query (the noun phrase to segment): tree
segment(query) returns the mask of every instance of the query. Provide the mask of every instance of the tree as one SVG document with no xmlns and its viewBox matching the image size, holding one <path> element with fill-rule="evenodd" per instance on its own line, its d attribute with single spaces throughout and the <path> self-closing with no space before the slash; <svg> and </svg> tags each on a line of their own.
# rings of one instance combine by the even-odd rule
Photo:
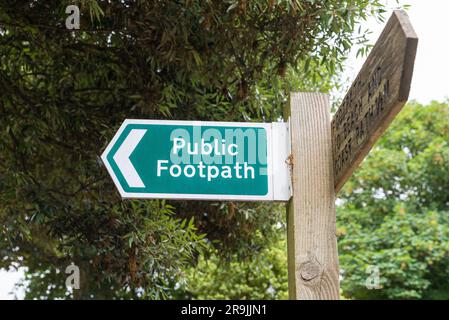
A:
<svg viewBox="0 0 449 320">
<path fill-rule="evenodd" d="M 206 1 L 200 0 L 166 1 L 108 1 L 4 0 L 0 5 L 0 237 L 1 267 L 26 266 L 31 281 L 27 297 L 51 298 L 58 297 L 92 298 L 126 297 L 160 298 L 182 277 L 181 269 L 195 262 L 205 242 L 204 235 L 224 255 L 256 253 L 269 243 L 274 225 L 280 217 L 270 212 L 270 207 L 257 204 L 225 204 L 205 202 L 122 201 L 118 196 L 98 157 L 124 118 L 267 121 L 278 120 L 290 89 L 328 91 L 345 55 L 354 43 L 364 43 L 363 32 L 354 37 L 355 26 L 370 14 L 378 15 L 383 7 L 378 0 L 276 1 Z M 72 262 L 81 267 L 81 289 L 73 294 L 66 290 L 61 272 Z M 65 29 L 66 6 L 74 3 L 80 6 L 81 22 L 79 31 Z M 282 81 L 286 73 L 293 81 Z M 259 231 L 264 237 L 253 237 Z"/>
<path fill-rule="evenodd" d="M 250 299 L 288 299 L 287 260 L 287 248 L 284 233 L 285 229 L 279 232 L 278 240 L 272 242 L 272 244 L 263 249 L 259 254 L 242 259 L 237 257 L 233 257 L 229 260 L 225 260 L 221 258 L 219 253 L 212 251 L 214 253 L 210 257 L 206 258 L 202 257 L 197 265 L 186 270 L 185 282 L 183 286 L 174 291 L 174 297 L 178 298 L 199 299 L 231 299 L 235 300 Z"/>
<path fill-rule="evenodd" d="M 415 102 L 407 105 L 384 136 L 378 142 L 360 168 L 346 185 L 341 195 L 342 205 L 338 207 L 338 222 L 339 250 L 343 275 L 342 287 L 345 296 L 358 299 L 369 298 L 383 299 L 390 298 L 396 299 L 405 298 L 449 299 L 449 288 L 447 281 L 449 274 L 449 174 L 449 103 L 432 102 L 428 105 L 422 105 Z M 365 286 L 375 280 L 372 266 L 378 269 L 378 290 L 369 289 Z"/>
</svg>

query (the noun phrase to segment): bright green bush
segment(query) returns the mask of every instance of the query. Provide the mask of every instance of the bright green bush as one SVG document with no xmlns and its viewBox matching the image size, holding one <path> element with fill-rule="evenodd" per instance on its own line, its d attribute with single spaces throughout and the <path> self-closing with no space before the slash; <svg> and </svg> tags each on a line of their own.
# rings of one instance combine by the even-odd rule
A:
<svg viewBox="0 0 449 320">
<path fill-rule="evenodd" d="M 250 256 L 243 260 L 239 260 L 234 257 L 227 261 L 222 258 L 216 253 L 208 258 L 200 257 L 198 265 L 186 271 L 186 287 L 184 288 L 186 296 L 193 299 L 288 299 L 286 246 L 286 242 L 282 239 L 253 256 Z"/>
<path fill-rule="evenodd" d="M 429 106 L 413 103 L 408 104 L 395 121 L 388 131 L 375 146 L 368 157 L 344 188 L 340 197 L 343 203 L 338 209 L 338 222 L 339 250 L 343 275 L 342 287 L 345 296 L 358 299 L 369 298 L 449 298 L 449 195 L 449 107 L 447 103 L 432 102 Z M 379 270 L 381 290 L 369 290 L 365 287 L 368 266 L 377 266 Z"/>
</svg>

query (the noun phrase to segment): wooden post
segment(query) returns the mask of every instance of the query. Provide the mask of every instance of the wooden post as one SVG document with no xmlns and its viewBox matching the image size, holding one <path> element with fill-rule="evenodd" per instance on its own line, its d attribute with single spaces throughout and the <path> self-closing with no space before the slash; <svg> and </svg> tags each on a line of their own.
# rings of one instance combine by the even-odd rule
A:
<svg viewBox="0 0 449 320">
<path fill-rule="evenodd" d="M 339 299 L 339 272 L 337 246 L 334 180 L 332 150 L 330 108 L 328 95 L 317 93 L 291 93 L 290 102 L 285 111 L 285 119 L 290 119 L 291 144 L 292 152 L 291 156 L 293 196 L 287 205 L 288 269 L 289 295 L 290 299 Z"/>
</svg>

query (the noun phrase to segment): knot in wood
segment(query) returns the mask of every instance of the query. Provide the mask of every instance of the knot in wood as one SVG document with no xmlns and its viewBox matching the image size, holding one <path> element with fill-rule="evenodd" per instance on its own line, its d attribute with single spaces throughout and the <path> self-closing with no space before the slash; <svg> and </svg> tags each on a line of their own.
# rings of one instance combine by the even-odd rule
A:
<svg viewBox="0 0 449 320">
<path fill-rule="evenodd" d="M 316 278 L 320 273 L 320 266 L 316 263 L 310 261 L 303 264 L 302 264 L 300 268 L 300 272 L 301 278 L 305 281 L 310 281 Z"/>
<path fill-rule="evenodd" d="M 290 154 L 285 161 L 285 162 L 288 166 L 293 167 L 294 162 L 293 161 L 294 157 L 293 159 L 293 154 Z"/>
</svg>

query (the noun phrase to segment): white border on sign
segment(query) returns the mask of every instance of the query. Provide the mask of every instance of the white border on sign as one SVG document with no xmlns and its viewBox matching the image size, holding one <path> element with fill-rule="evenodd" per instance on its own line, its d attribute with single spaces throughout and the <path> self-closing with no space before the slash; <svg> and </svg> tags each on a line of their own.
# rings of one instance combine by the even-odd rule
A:
<svg viewBox="0 0 449 320">
<path fill-rule="evenodd" d="M 258 123 L 236 122 L 193 121 L 175 120 L 154 120 L 132 119 L 125 119 L 113 138 L 104 151 L 101 156 L 102 160 L 114 182 L 120 194 L 123 199 L 168 199 L 189 200 L 193 199 L 202 200 L 218 200 L 255 201 L 273 201 L 273 175 L 272 152 L 272 128 L 271 123 Z M 197 194 L 174 194 L 152 193 L 132 193 L 124 191 L 118 179 L 108 161 L 107 156 L 126 127 L 131 124 L 173 125 L 194 126 L 203 126 L 242 127 L 260 127 L 266 129 L 267 147 L 267 164 L 268 186 L 268 193 L 262 196 L 244 195 Z"/>
</svg>

